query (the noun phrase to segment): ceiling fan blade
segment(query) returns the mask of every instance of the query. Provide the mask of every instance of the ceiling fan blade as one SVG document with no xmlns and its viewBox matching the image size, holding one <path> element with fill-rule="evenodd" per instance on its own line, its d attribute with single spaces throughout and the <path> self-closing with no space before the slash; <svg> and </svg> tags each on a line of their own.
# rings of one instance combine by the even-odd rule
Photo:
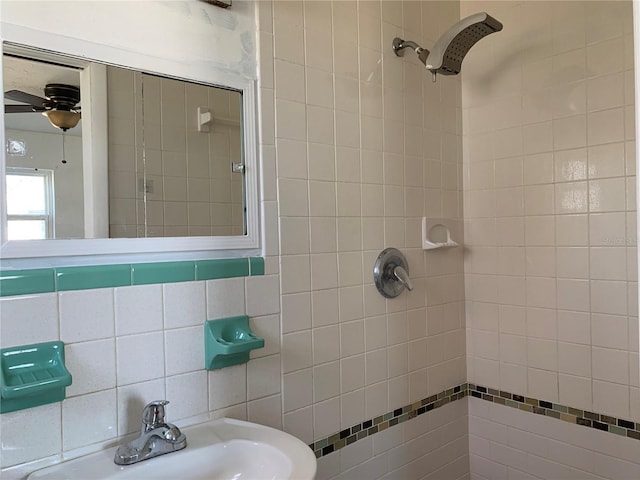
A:
<svg viewBox="0 0 640 480">
<path fill-rule="evenodd" d="M 31 113 L 36 111 L 32 105 L 5 105 L 5 113 Z"/>
<path fill-rule="evenodd" d="M 35 106 L 42 106 L 48 102 L 45 98 L 40 97 L 20 91 L 16 90 L 12 90 L 5 92 L 4 96 L 8 99 Z"/>
</svg>

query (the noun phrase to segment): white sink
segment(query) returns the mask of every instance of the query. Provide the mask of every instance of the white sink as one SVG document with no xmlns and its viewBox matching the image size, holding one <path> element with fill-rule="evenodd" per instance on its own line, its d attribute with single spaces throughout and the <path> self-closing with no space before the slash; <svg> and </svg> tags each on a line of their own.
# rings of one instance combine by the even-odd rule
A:
<svg viewBox="0 0 640 480">
<path fill-rule="evenodd" d="M 316 457 L 306 444 L 285 432 L 253 423 L 224 418 L 182 429 L 187 438 L 187 445 L 185 449 L 126 466 L 117 466 L 113 460 L 116 447 L 38 470 L 29 475 L 28 480 L 47 479 L 88 480 L 92 479 L 111 480 L 143 479 L 220 480 L 225 479 L 244 480 L 281 479 L 312 480 L 316 472 Z"/>
</svg>

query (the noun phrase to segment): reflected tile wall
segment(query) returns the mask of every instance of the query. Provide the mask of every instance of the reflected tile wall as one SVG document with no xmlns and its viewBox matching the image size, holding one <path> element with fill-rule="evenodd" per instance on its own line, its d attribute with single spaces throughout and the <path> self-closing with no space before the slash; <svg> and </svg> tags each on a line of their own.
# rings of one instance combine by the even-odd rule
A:
<svg viewBox="0 0 640 480">
<path fill-rule="evenodd" d="M 239 235 L 243 230 L 243 191 L 241 175 L 231 172 L 231 163 L 241 162 L 240 113 L 241 101 L 238 93 L 112 67 L 107 67 L 109 127 L 110 237 Z M 209 132 L 199 132 L 196 120 L 198 107 L 208 108 L 215 117 Z"/>
</svg>

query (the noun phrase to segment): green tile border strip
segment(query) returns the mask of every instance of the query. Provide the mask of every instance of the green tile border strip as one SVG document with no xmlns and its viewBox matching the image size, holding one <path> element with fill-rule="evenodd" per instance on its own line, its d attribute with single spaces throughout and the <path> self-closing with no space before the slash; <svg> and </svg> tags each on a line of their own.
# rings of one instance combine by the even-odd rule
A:
<svg viewBox="0 0 640 480">
<path fill-rule="evenodd" d="M 321 458 L 362 439 L 409 420 L 467 396 L 473 397 L 536 414 L 548 416 L 556 419 L 633 439 L 640 440 L 640 422 L 636 423 L 631 421 L 591 412 L 549 402 L 477 385 L 464 383 L 426 398 L 355 425 L 326 437 L 308 445 L 314 452 L 316 458 Z"/>
<path fill-rule="evenodd" d="M 55 290 L 55 275 L 53 269 L 34 269 L 32 270 L 12 270 L 0 271 L 0 296 L 5 296 L 29 294 L 44 293 L 50 292 Z"/>
<path fill-rule="evenodd" d="M 265 269 L 265 265 L 264 258 L 260 257 L 251 257 L 249 260 L 250 276 L 259 275 L 264 275 Z"/>
<path fill-rule="evenodd" d="M 64 267 L 55 269 L 55 273 L 56 283 L 54 291 L 84 290 L 89 289 L 114 287 L 131 285 L 131 265 L 123 265 L 86 266 L 76 267 Z"/>
<path fill-rule="evenodd" d="M 135 264 L 131 265 L 131 281 L 132 285 L 146 285 L 160 283 L 168 283 L 194 281 L 196 276 L 196 271 L 195 262 L 183 261 L 185 262 L 172 262 Z"/>
<path fill-rule="evenodd" d="M 17 270 L 0 270 L 0 297 L 77 290 L 181 282 L 264 275 L 264 259 L 260 257 L 219 259 L 195 261 L 187 261 L 86 266 Z"/>
<path fill-rule="evenodd" d="M 245 258 L 241 259 L 221 259 L 197 261 L 195 263 L 195 280 L 210 280 L 214 279 L 238 277 L 249 276 L 249 263 L 250 259 Z"/>
</svg>

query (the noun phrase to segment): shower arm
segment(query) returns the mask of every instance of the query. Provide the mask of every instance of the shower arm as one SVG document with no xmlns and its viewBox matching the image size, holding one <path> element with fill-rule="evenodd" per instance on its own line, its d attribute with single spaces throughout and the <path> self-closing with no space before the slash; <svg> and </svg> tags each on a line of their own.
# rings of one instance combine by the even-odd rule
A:
<svg viewBox="0 0 640 480">
<path fill-rule="evenodd" d="M 397 56 L 403 56 L 404 52 L 402 51 L 406 48 L 410 48 L 415 51 L 415 53 L 419 55 L 425 51 L 425 59 L 427 55 L 428 57 L 429 51 L 423 48 L 413 41 L 401 39 L 397 37 L 393 40 L 393 50 Z"/>
<path fill-rule="evenodd" d="M 427 55 L 429 55 L 429 50 L 423 48 L 415 42 L 413 42 L 410 40 L 403 40 L 397 37 L 393 39 L 393 50 L 397 56 L 402 57 L 404 54 L 403 50 L 408 47 L 419 55 L 423 52 L 427 52 Z"/>
<path fill-rule="evenodd" d="M 401 58 L 404 54 L 404 48 L 410 48 L 415 51 L 419 59 L 432 74 L 432 79 L 435 83 L 436 79 L 436 72 L 431 70 L 428 66 L 427 68 L 426 61 L 429 56 L 430 51 L 420 46 L 416 43 L 412 41 L 408 40 L 404 40 L 400 38 L 396 37 L 393 41 L 392 46 L 394 53 Z"/>
</svg>

